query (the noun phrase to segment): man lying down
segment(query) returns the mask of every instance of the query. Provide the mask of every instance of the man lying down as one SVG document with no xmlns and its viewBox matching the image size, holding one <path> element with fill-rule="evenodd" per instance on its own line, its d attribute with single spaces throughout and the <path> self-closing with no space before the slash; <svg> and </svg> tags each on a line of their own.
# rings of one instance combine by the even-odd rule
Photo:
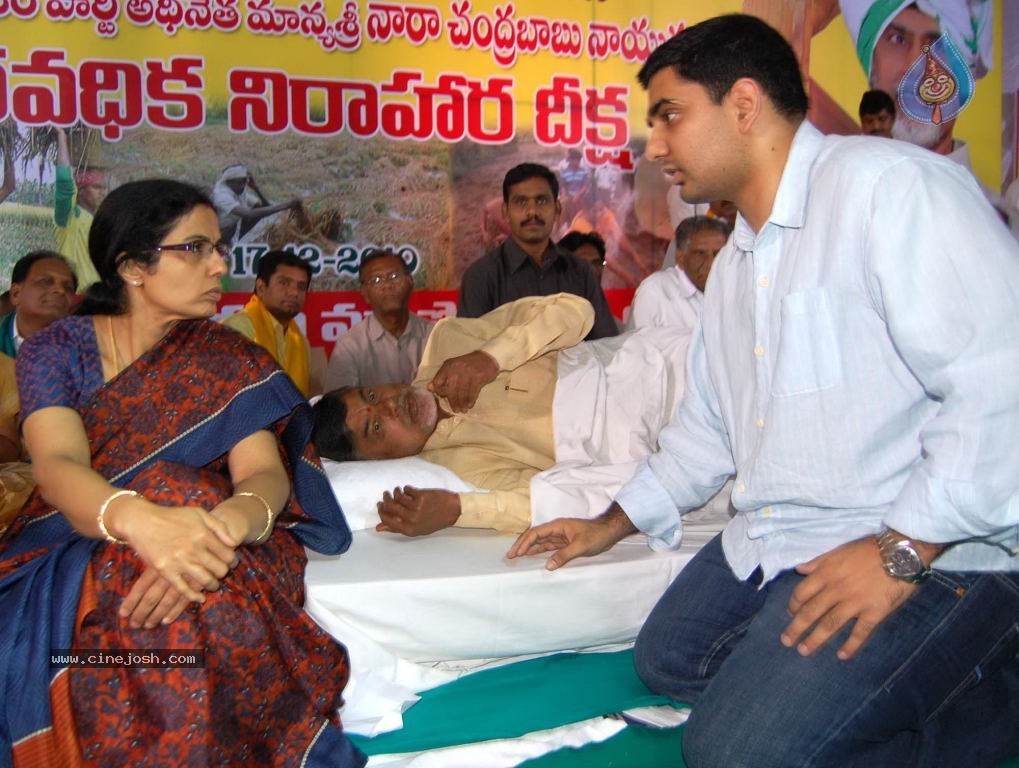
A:
<svg viewBox="0 0 1019 768">
<path fill-rule="evenodd" d="M 636 461 L 656 450 L 658 432 L 668 422 L 682 394 L 684 364 L 689 333 L 679 328 L 648 328 L 612 338 L 580 343 L 593 325 L 594 310 L 585 299 L 567 294 L 519 299 L 476 319 L 444 318 L 433 328 L 414 384 L 338 389 L 328 393 L 316 404 L 313 440 L 321 456 L 339 461 L 416 456 L 446 467 L 483 492 L 462 493 L 406 487 L 385 494 L 379 505 L 380 529 L 416 536 L 455 526 L 522 532 L 531 522 L 530 479 L 557 464 L 621 468 L 628 480 Z"/>
</svg>

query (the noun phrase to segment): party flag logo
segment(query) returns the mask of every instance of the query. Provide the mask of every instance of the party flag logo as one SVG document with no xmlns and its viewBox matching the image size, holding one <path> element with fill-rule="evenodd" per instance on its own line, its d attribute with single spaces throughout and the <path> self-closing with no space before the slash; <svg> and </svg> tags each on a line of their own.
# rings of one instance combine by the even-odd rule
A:
<svg viewBox="0 0 1019 768">
<path fill-rule="evenodd" d="M 915 121 L 937 125 L 955 119 L 972 100 L 975 88 L 973 76 L 965 60 L 948 35 L 944 34 L 932 45 L 923 47 L 923 54 L 909 68 L 899 83 L 898 92 L 899 106 L 906 115 Z"/>
</svg>

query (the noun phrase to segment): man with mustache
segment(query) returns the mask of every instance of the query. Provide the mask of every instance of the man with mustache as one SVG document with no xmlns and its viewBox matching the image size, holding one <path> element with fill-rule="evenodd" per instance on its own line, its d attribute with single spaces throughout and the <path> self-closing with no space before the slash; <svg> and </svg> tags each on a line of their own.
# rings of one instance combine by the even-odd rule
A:
<svg viewBox="0 0 1019 768">
<path fill-rule="evenodd" d="M 312 440 L 321 456 L 339 461 L 398 458 L 415 455 L 448 468 L 483 492 L 455 493 L 443 490 L 404 487 L 386 494 L 379 508 L 381 524 L 376 528 L 417 537 L 452 525 L 519 532 L 531 522 L 531 479 L 559 462 L 600 469 L 600 484 L 610 473 L 620 484 L 631 475 L 636 461 L 650 453 L 682 393 L 682 379 L 689 332 L 675 328 L 654 328 L 580 344 L 593 322 L 592 306 L 582 298 L 563 293 L 545 297 L 527 297 L 501 306 L 480 318 L 443 318 L 430 334 L 414 384 L 346 387 L 329 392 L 314 406 L 315 428 Z"/>
<path fill-rule="evenodd" d="M 892 138 L 892 126 L 895 120 L 896 110 L 895 102 L 889 94 L 881 90 L 875 89 L 864 93 L 858 108 L 862 134 Z"/>
<path fill-rule="evenodd" d="M 586 339 L 594 339 L 617 335 L 618 329 L 596 277 L 587 264 L 554 244 L 550 237 L 561 211 L 558 180 L 550 169 L 540 164 L 522 163 L 508 171 L 503 182 L 503 214 L 510 226 L 510 238 L 478 259 L 465 271 L 461 282 L 458 317 L 476 318 L 508 302 L 527 296 L 547 296 L 562 292 L 574 294 L 587 299 L 595 309 L 595 322 Z"/>
<path fill-rule="evenodd" d="M 692 329 L 696 326 L 709 273 L 715 258 L 727 241 L 731 229 L 725 220 L 707 216 L 692 216 L 683 220 L 676 230 L 676 264 L 648 276 L 639 286 L 634 296 L 628 328 L 639 328 L 649 326 L 676 326 Z"/>
<path fill-rule="evenodd" d="M 979 79 L 988 73 L 992 60 L 993 4 L 987 0 L 899 0 L 895 2 L 877 2 L 873 0 L 838 0 L 858 56 L 872 88 L 883 90 L 897 99 L 901 98 L 900 83 L 911 66 L 924 55 L 924 46 L 931 46 L 943 35 L 948 35 L 964 58 L 974 78 Z M 966 143 L 953 137 L 955 120 L 945 120 L 939 124 L 919 122 L 909 117 L 898 102 L 891 128 L 891 136 L 926 148 L 950 158 L 972 172 L 969 149 Z M 985 195 L 993 205 L 1000 206 L 1000 195 L 980 183 Z"/>
<path fill-rule="evenodd" d="M 75 293 L 79 283 L 70 263 L 56 251 L 39 250 L 28 253 L 15 263 L 10 278 L 10 294 L 13 311 L 0 318 L 0 352 L 14 359 L 23 342 L 52 323 L 65 317 L 71 312 Z"/>
</svg>

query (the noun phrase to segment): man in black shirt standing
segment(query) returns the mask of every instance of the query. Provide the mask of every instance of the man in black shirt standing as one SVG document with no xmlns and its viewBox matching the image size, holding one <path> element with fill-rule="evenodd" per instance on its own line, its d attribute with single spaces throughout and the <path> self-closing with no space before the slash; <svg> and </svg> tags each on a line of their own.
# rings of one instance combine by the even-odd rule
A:
<svg viewBox="0 0 1019 768">
<path fill-rule="evenodd" d="M 588 264 L 557 246 L 549 237 L 562 210 L 558 199 L 559 185 L 555 174 L 542 164 L 525 163 L 512 168 L 503 180 L 503 214 L 510 225 L 511 235 L 504 243 L 476 260 L 464 273 L 461 284 L 458 317 L 478 317 L 505 303 L 527 296 L 543 296 L 563 292 L 585 297 L 595 308 L 595 321 L 587 340 L 617 335 L 618 330 L 595 274 Z"/>
</svg>

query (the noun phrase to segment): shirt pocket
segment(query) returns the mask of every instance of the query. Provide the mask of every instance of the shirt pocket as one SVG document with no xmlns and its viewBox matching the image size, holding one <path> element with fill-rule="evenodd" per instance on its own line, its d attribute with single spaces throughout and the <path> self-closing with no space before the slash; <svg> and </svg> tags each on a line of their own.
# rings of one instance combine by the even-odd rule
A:
<svg viewBox="0 0 1019 768">
<path fill-rule="evenodd" d="M 828 293 L 824 289 L 787 294 L 782 300 L 780 340 L 772 389 L 772 396 L 785 397 L 806 394 L 832 388 L 842 383 L 843 374 L 834 313 Z"/>
</svg>

